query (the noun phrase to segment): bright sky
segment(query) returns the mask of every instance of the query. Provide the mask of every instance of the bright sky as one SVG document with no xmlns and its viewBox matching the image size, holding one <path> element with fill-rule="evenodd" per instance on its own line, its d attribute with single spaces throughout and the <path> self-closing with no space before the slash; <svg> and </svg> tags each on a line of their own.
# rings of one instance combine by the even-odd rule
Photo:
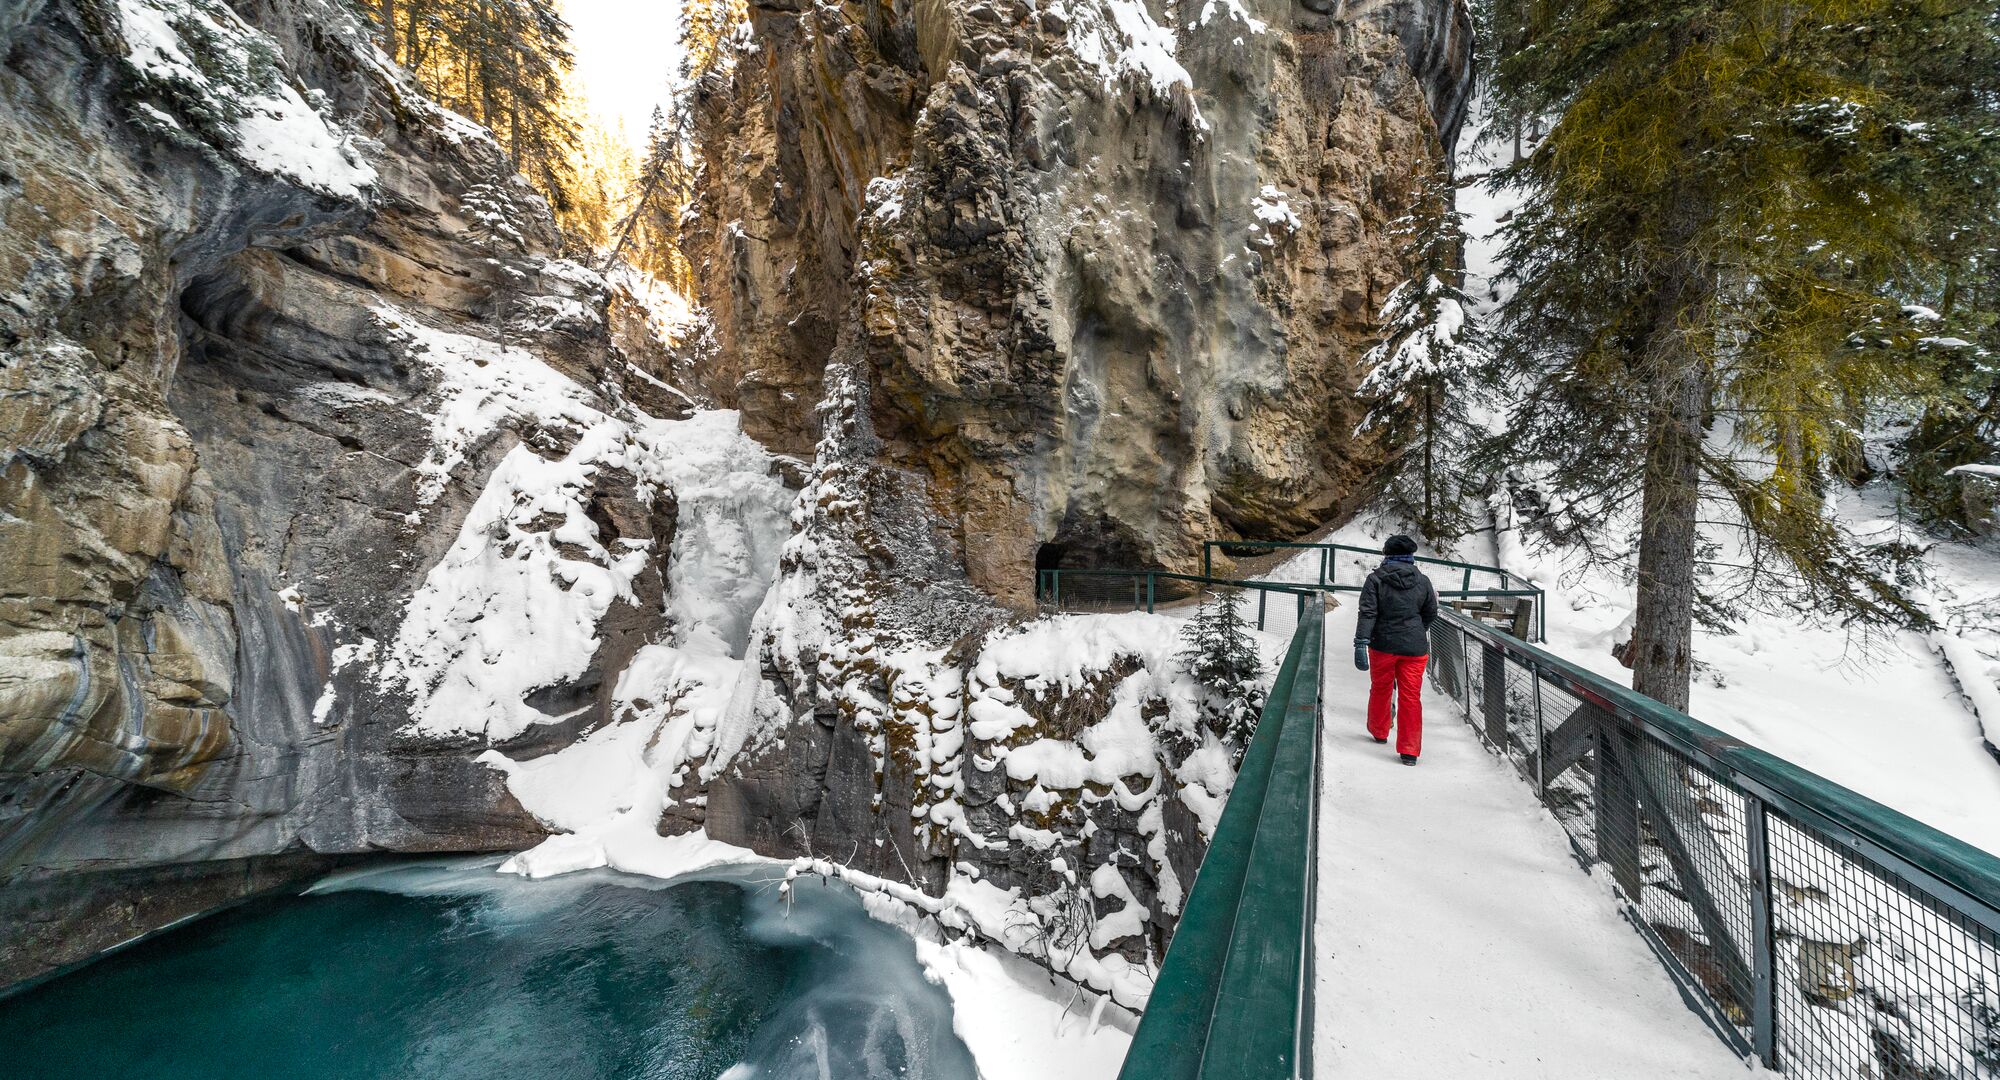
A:
<svg viewBox="0 0 2000 1080">
<path fill-rule="evenodd" d="M 678 65 L 675 28 L 681 9 L 681 0 L 562 0 L 563 14 L 572 26 L 572 43 L 576 59 L 575 75 L 590 108 L 612 126 L 622 123 L 627 139 L 637 148 L 642 147 L 652 109 L 667 98 L 669 77 Z"/>
</svg>

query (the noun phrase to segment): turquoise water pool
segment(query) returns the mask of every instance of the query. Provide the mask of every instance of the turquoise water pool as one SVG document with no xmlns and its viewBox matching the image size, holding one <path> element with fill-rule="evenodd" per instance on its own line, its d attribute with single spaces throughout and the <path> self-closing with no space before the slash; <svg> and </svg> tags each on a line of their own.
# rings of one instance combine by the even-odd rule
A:
<svg viewBox="0 0 2000 1080">
<path fill-rule="evenodd" d="M 462 863 L 391 867 L 332 880 L 303 895 L 259 900 L 172 931 L 0 1003 L 0 1075 L 15 1080 L 145 1077 L 149 1080 L 332 1080 L 336 1078 L 765 1080 L 972 1079 L 972 1060 L 951 1030 L 950 1002 L 923 977 L 908 937 L 865 916 L 857 899 L 840 886 L 802 880 L 788 899 L 754 873 L 670 885 L 603 872 L 533 883 Z"/>
</svg>

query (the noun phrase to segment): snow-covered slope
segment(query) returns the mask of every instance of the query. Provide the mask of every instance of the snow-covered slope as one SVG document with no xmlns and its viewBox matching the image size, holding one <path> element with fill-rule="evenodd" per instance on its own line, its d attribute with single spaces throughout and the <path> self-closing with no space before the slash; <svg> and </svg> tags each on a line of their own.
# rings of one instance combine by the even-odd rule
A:
<svg viewBox="0 0 2000 1080">
<path fill-rule="evenodd" d="M 1695 632 L 1696 673 L 1690 711 L 1695 717 L 1984 849 L 2000 853 L 2000 769 L 1983 740 L 1975 698 L 1996 693 L 1984 645 L 1997 635 L 1975 613 L 1990 608 L 2000 590 L 2000 557 L 1978 545 L 1940 545 L 1928 559 L 1933 607 L 1944 613 L 1946 625 L 1935 632 L 1898 631 L 1863 634 L 1789 614 L 1750 612 L 1731 633 Z M 1587 566 L 1580 554 L 1524 541 L 1505 498 L 1498 501 L 1497 528 L 1470 537 L 1448 557 L 1500 566 L 1548 591 L 1547 648 L 1619 683 L 1629 683 L 1630 673 L 1611 652 L 1628 637 L 1634 602 L 1632 586 L 1613 568 Z M 1864 531 L 1896 524 L 1880 517 L 1885 491 L 1864 489 L 1841 498 L 1842 518 Z M 1375 548 L 1401 525 L 1366 516 L 1326 537 L 1332 542 Z M 1318 573 L 1314 557 L 1301 557 L 1275 573 L 1279 579 L 1310 580 Z M 1348 559 L 1342 580 L 1355 581 L 1371 559 Z M 1439 575 L 1439 588 L 1458 588 L 1461 582 Z"/>
</svg>

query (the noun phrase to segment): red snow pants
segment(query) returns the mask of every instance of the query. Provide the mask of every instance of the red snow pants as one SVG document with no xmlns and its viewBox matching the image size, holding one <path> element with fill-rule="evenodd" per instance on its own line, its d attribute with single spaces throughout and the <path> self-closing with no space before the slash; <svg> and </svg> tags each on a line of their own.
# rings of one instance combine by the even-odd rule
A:
<svg viewBox="0 0 2000 1080">
<path fill-rule="evenodd" d="M 1371 685 L 1367 714 L 1367 729 L 1376 739 L 1387 739 L 1392 729 L 1392 693 L 1395 699 L 1396 752 L 1401 755 L 1418 756 L 1421 751 L 1422 719 L 1421 689 L 1428 656 L 1401 656 L 1371 649 L 1369 653 Z"/>
</svg>

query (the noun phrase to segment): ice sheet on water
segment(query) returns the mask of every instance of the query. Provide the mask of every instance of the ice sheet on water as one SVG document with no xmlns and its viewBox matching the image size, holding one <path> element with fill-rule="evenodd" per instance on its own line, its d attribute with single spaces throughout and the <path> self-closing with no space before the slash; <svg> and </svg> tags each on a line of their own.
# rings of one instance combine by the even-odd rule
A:
<svg viewBox="0 0 2000 1080">
<path fill-rule="evenodd" d="M 926 975 L 910 935 L 895 926 L 872 918 L 849 887 L 820 878 L 802 878 L 781 894 L 782 868 L 756 864 L 709 868 L 689 877 L 664 880 L 600 870 L 538 881 L 492 872 L 492 860 L 445 860 L 366 869 L 332 878 L 311 890 L 316 894 L 369 891 L 428 897 L 476 896 L 482 901 L 473 917 L 485 932 L 564 933 L 596 892 L 610 887 L 670 892 L 694 881 L 725 882 L 743 890 L 740 935 L 757 946 L 796 958 L 788 986 L 749 1034 L 740 1061 L 722 1075 L 739 1080 L 927 1080 L 972 1080 L 977 1074 L 969 1053 L 954 1031 L 951 998 Z"/>
</svg>

